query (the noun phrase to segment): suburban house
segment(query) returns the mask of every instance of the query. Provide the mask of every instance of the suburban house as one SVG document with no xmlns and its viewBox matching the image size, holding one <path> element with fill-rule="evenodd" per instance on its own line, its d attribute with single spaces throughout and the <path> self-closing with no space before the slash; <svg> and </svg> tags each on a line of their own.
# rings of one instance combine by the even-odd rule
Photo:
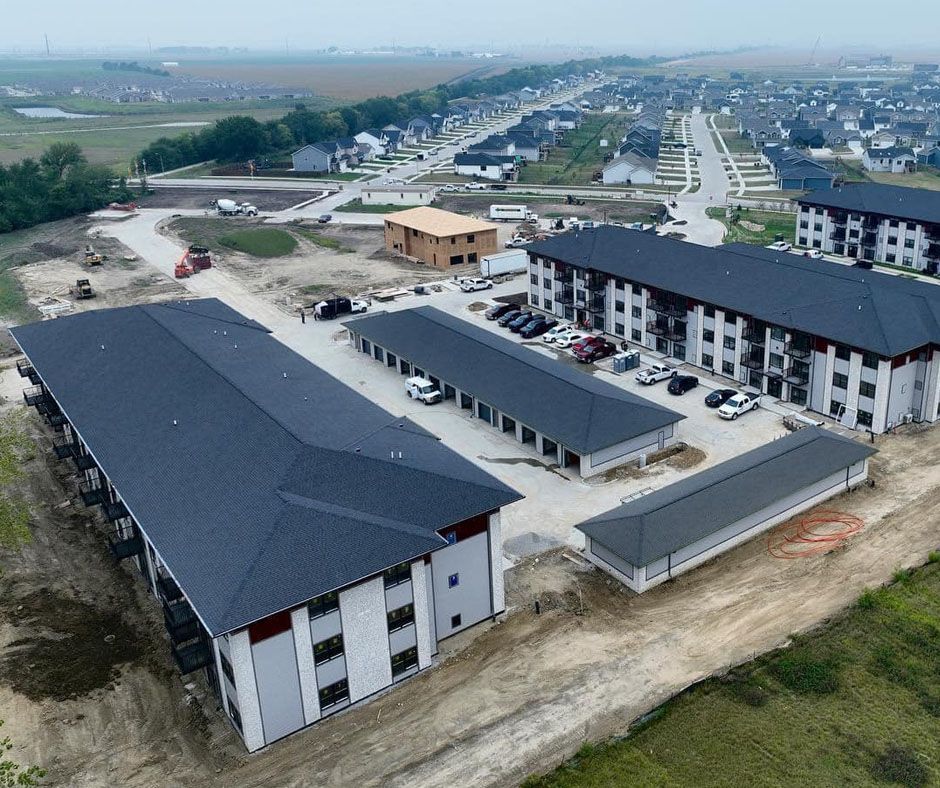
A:
<svg viewBox="0 0 940 788">
<path fill-rule="evenodd" d="M 651 184 L 655 182 L 655 175 L 657 168 L 657 160 L 636 151 L 631 151 L 620 155 L 604 166 L 602 173 L 602 181 L 605 185 L 612 184 Z"/>
<path fill-rule="evenodd" d="M 514 181 L 517 177 L 515 156 L 496 156 L 485 153 L 468 152 L 455 154 L 453 161 L 455 174 L 477 178 L 500 181 Z"/>
<path fill-rule="evenodd" d="M 598 229 L 567 233 L 528 245 L 530 272 L 529 303 L 563 319 L 578 322 L 686 362 L 779 399 L 840 419 L 845 425 L 879 433 L 902 421 L 935 422 L 940 410 L 940 288 L 930 284 L 743 244 L 712 248 L 604 224 Z"/>
<path fill-rule="evenodd" d="M 361 144 L 369 145 L 374 155 L 379 156 L 384 156 L 387 152 L 388 138 L 382 130 L 376 129 L 369 129 L 355 135 L 355 140 Z"/>
<path fill-rule="evenodd" d="M 904 173 L 916 170 L 917 158 L 910 147 L 893 146 L 881 148 L 866 148 L 863 153 L 862 160 L 864 168 L 868 171 L 875 172 Z"/>
<path fill-rule="evenodd" d="M 676 441 L 682 415 L 531 350 L 431 306 L 374 314 L 346 322 L 352 346 L 402 375 L 418 375 L 429 378 L 446 400 L 505 434 L 509 434 L 558 466 L 574 468 L 581 477 L 590 477 L 636 461 L 642 455 L 661 450 Z"/>
<path fill-rule="evenodd" d="M 774 145 L 761 148 L 761 161 L 767 165 L 777 182 L 777 188 L 784 190 L 819 190 L 831 188 L 835 179 L 835 174 L 800 150 L 787 146 Z"/>
<path fill-rule="evenodd" d="M 868 458 L 876 452 L 875 448 L 817 427 L 809 427 L 797 431 L 686 478 L 625 503 L 575 526 L 585 535 L 584 557 L 638 594 L 679 575 L 814 506 L 863 483 L 868 477 Z"/>
<path fill-rule="evenodd" d="M 940 194 L 936 191 L 870 183 L 847 184 L 825 192 L 812 192 L 798 199 L 799 210 L 796 234 L 798 243 L 831 253 L 857 259 L 887 263 L 935 274 L 940 266 Z"/>
<path fill-rule="evenodd" d="M 496 225 L 458 214 L 430 207 L 423 206 L 386 215 L 384 224 L 385 244 L 388 251 L 415 258 L 435 267 L 444 268 L 455 265 L 476 264 L 485 255 L 496 253 L 498 249 Z"/>
<path fill-rule="evenodd" d="M 292 165 L 294 170 L 298 172 L 325 173 L 334 171 L 336 162 L 336 150 L 335 145 L 326 145 L 322 143 L 313 143 L 305 146 L 292 154 Z"/>
<path fill-rule="evenodd" d="M 504 610 L 500 509 L 522 497 L 406 418 L 394 417 L 274 339 L 268 330 L 213 298 L 97 310 L 11 329 L 26 358 L 17 367 L 32 385 L 23 395 L 57 431 L 51 443 L 57 458 L 73 461 L 80 474 L 79 499 L 104 512 L 109 549 L 117 559 L 130 560 L 162 607 L 172 657 L 183 674 L 201 671 L 247 749 L 252 752 L 342 709 L 365 700 L 430 666 L 440 641 Z"/>
</svg>

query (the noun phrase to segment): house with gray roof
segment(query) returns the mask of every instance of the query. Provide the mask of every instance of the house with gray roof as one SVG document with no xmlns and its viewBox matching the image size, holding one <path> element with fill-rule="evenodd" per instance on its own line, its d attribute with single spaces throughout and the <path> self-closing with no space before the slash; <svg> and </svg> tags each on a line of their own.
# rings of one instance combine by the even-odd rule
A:
<svg viewBox="0 0 940 788">
<path fill-rule="evenodd" d="M 586 536 L 583 556 L 639 594 L 699 565 L 829 499 L 854 488 L 867 479 L 869 457 L 876 452 L 873 447 L 817 427 L 807 427 L 624 504 L 574 526 Z"/>
<path fill-rule="evenodd" d="M 46 418 L 55 456 L 73 462 L 81 477 L 77 495 L 86 506 L 100 508 L 109 547 L 115 558 L 130 560 L 163 609 L 171 655 L 183 674 L 201 671 L 247 748 L 254 751 L 427 668 L 443 639 L 504 610 L 499 510 L 522 497 L 414 423 L 386 412 L 274 339 L 267 329 L 212 298 L 99 310 L 13 328 L 12 335 L 26 356 L 17 366 L 31 384 L 23 398 Z"/>
<path fill-rule="evenodd" d="M 559 466 L 575 468 L 582 477 L 588 477 L 637 460 L 640 455 L 663 449 L 676 441 L 682 415 L 531 350 L 483 328 L 431 307 L 372 314 L 346 322 L 352 346 L 400 374 L 428 377 L 442 393 L 444 402 L 450 402 L 500 431 L 515 438 Z"/>
</svg>

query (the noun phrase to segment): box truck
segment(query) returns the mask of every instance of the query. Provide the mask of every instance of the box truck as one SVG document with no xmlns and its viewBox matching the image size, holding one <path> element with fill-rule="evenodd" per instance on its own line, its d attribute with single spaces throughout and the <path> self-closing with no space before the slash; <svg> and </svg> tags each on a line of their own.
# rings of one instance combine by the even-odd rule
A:
<svg viewBox="0 0 940 788">
<path fill-rule="evenodd" d="M 500 275 L 525 272 L 528 267 L 528 255 L 524 249 L 515 249 L 510 251 L 488 255 L 481 258 L 480 265 L 481 276 L 487 278 Z"/>
<path fill-rule="evenodd" d="M 490 219 L 500 221 L 530 222 L 534 223 L 538 221 L 538 216 L 530 211 L 525 205 L 494 205 L 490 205 L 489 216 Z"/>
</svg>

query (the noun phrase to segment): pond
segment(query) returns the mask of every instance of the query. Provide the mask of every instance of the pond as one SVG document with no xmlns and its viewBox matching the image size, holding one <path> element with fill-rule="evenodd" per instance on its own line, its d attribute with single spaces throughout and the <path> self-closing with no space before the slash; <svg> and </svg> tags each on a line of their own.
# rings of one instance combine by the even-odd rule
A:
<svg viewBox="0 0 940 788">
<path fill-rule="evenodd" d="M 103 117 L 100 115 L 74 113 L 64 111 L 55 107 L 18 107 L 13 110 L 19 114 L 31 118 L 54 118 L 77 119 L 92 118 Z"/>
</svg>

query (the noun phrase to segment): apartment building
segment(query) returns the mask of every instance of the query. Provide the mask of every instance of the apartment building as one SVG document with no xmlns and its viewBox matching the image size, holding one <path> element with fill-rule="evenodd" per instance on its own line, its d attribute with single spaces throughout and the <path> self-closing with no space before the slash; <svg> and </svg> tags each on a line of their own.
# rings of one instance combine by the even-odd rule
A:
<svg viewBox="0 0 940 788">
<path fill-rule="evenodd" d="M 795 240 L 797 244 L 856 259 L 890 264 L 935 274 L 940 266 L 940 192 L 872 183 L 846 185 L 822 192 L 812 192 L 797 199 L 799 208 Z"/>
<path fill-rule="evenodd" d="M 497 232 L 496 225 L 469 217 L 427 206 L 422 206 L 386 215 L 384 226 L 386 250 L 416 258 L 430 265 L 441 268 L 447 268 L 452 265 L 475 264 L 484 256 L 498 251 Z"/>
<path fill-rule="evenodd" d="M 249 751 L 256 750 L 429 668 L 440 641 L 504 610 L 500 509 L 522 496 L 443 445 L 436 437 L 406 419 L 390 415 L 275 340 L 265 328 L 213 299 L 95 311 L 12 329 L 26 357 L 17 366 L 32 385 L 23 396 L 49 422 L 55 456 L 74 463 L 81 476 L 79 495 L 87 507 L 100 507 L 113 556 L 131 561 L 162 608 L 172 657 L 183 674 L 201 671 Z"/>
<path fill-rule="evenodd" d="M 929 284 L 742 244 L 712 248 L 607 225 L 594 230 L 568 233 L 527 246 L 530 267 L 529 304 L 558 316 L 642 345 L 664 356 L 693 364 L 741 385 L 838 419 L 850 427 L 881 432 L 903 421 L 935 422 L 940 408 L 940 288 Z"/>
</svg>

